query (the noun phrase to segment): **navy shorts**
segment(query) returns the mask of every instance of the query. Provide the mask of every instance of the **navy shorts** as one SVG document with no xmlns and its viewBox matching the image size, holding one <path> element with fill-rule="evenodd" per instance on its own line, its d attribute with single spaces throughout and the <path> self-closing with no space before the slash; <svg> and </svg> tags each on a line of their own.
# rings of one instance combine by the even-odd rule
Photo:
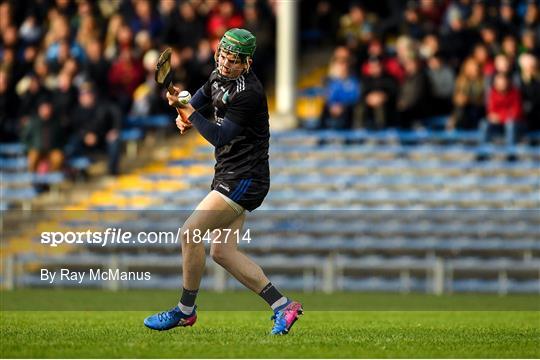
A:
<svg viewBox="0 0 540 360">
<path fill-rule="evenodd" d="M 211 189 L 219 192 L 251 212 L 260 206 L 265 198 L 269 190 L 270 182 L 257 179 L 247 178 L 249 179 L 242 179 L 226 180 L 214 179 L 212 183 Z"/>
</svg>

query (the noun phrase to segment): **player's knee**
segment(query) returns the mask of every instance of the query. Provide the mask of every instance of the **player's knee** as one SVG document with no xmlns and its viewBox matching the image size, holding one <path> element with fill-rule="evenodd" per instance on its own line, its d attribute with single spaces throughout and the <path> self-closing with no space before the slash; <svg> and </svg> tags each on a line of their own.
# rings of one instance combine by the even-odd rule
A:
<svg viewBox="0 0 540 360">
<path fill-rule="evenodd" d="M 218 246 L 212 246 L 210 252 L 210 254 L 213 260 L 217 263 L 221 265 L 225 264 L 230 256 L 230 251 L 229 251 L 222 247 Z"/>
</svg>

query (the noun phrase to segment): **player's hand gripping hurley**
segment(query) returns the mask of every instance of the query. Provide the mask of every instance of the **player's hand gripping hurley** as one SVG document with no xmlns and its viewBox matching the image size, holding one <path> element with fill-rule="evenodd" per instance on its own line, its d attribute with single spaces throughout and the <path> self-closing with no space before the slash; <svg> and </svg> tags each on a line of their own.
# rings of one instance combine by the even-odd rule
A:
<svg viewBox="0 0 540 360">
<path fill-rule="evenodd" d="M 189 92 L 186 91 L 187 94 L 183 94 L 184 92 L 179 93 L 178 89 L 175 88 L 172 83 L 171 60 L 171 48 L 168 48 L 162 52 L 159 57 L 156 65 L 155 80 L 160 86 L 167 88 L 169 104 L 175 107 L 179 115 L 176 121 L 177 125 L 183 134 L 187 130 L 192 127 L 191 123 L 185 114 L 181 111 L 181 106 L 188 104 L 190 97 Z"/>
</svg>

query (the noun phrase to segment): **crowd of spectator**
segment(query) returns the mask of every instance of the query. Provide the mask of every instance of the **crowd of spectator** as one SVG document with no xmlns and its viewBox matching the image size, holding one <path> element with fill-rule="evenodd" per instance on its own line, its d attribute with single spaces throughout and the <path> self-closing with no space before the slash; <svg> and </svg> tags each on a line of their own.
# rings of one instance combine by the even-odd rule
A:
<svg viewBox="0 0 540 360">
<path fill-rule="evenodd" d="M 495 133 L 503 131 L 508 145 L 514 145 L 523 131 L 540 131 L 540 76 L 538 62 L 540 54 L 540 5 L 538 1 L 528 0 L 515 1 L 465 0 L 440 1 L 432 0 L 407 1 L 353 2 L 334 20 L 330 15 L 332 5 L 329 1 L 321 0 L 317 2 L 314 22 L 325 20 L 329 29 L 318 34 L 319 38 L 337 44 L 331 58 L 325 87 L 326 101 L 320 123 L 321 128 L 347 129 L 355 126 L 376 129 L 392 127 L 409 129 L 417 124 L 428 126 L 425 122 L 446 116 L 446 129 L 479 129 L 483 143 L 487 142 Z"/>
<path fill-rule="evenodd" d="M 236 1 L 192 0 L 1 0 L 0 5 L 0 29 L 1 35 L 0 58 L 0 142 L 24 141 L 28 151 L 28 171 L 62 170 L 68 165 L 66 160 L 80 155 L 91 156 L 95 153 L 107 153 L 109 174 L 118 174 L 121 149 L 120 134 L 125 116 L 145 116 L 170 112 L 161 91 L 154 82 L 154 69 L 160 51 L 169 46 L 173 48 L 174 81 L 178 87 L 194 92 L 202 85 L 214 67 L 214 50 L 223 33 L 231 27 L 245 27 L 257 35 L 258 45 L 254 66 L 264 82 L 274 72 L 268 70 L 272 63 L 275 2 L 251 0 Z"/>
<path fill-rule="evenodd" d="M 167 46 L 173 47 L 174 81 L 178 87 L 194 92 L 205 80 L 214 67 L 214 50 L 222 34 L 230 27 L 245 27 L 258 36 L 254 67 L 262 82 L 269 83 L 274 73 L 274 48 L 276 0 L 0 0 L 0 142 L 24 141 L 28 150 L 28 167 L 31 172 L 64 169 L 69 158 L 107 152 L 109 173 L 118 174 L 122 146 L 120 134 L 125 117 L 171 113 L 154 81 L 154 68 L 160 51 Z M 299 1 L 301 48 L 312 46 L 331 46 L 334 50 L 328 69 L 326 100 L 320 123 L 321 127 L 346 129 L 358 126 L 373 129 L 396 127 L 407 129 L 438 116 L 447 115 L 446 129 L 478 129 L 484 143 L 497 133 L 504 132 L 507 144 L 514 144 L 523 131 L 540 131 L 540 84 L 538 60 L 540 55 L 540 4 L 533 0 L 391 0 L 332 2 L 328 0 Z"/>
</svg>

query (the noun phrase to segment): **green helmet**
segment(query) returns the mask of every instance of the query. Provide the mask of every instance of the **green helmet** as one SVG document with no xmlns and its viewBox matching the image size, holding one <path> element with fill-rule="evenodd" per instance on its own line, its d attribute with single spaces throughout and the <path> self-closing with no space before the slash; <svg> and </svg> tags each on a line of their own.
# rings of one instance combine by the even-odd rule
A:
<svg viewBox="0 0 540 360">
<path fill-rule="evenodd" d="M 218 47 L 218 51 L 222 50 L 240 55 L 241 58 L 252 58 L 256 48 L 256 38 L 252 33 L 244 29 L 234 28 L 229 30 L 225 33 L 221 39 Z"/>
</svg>

